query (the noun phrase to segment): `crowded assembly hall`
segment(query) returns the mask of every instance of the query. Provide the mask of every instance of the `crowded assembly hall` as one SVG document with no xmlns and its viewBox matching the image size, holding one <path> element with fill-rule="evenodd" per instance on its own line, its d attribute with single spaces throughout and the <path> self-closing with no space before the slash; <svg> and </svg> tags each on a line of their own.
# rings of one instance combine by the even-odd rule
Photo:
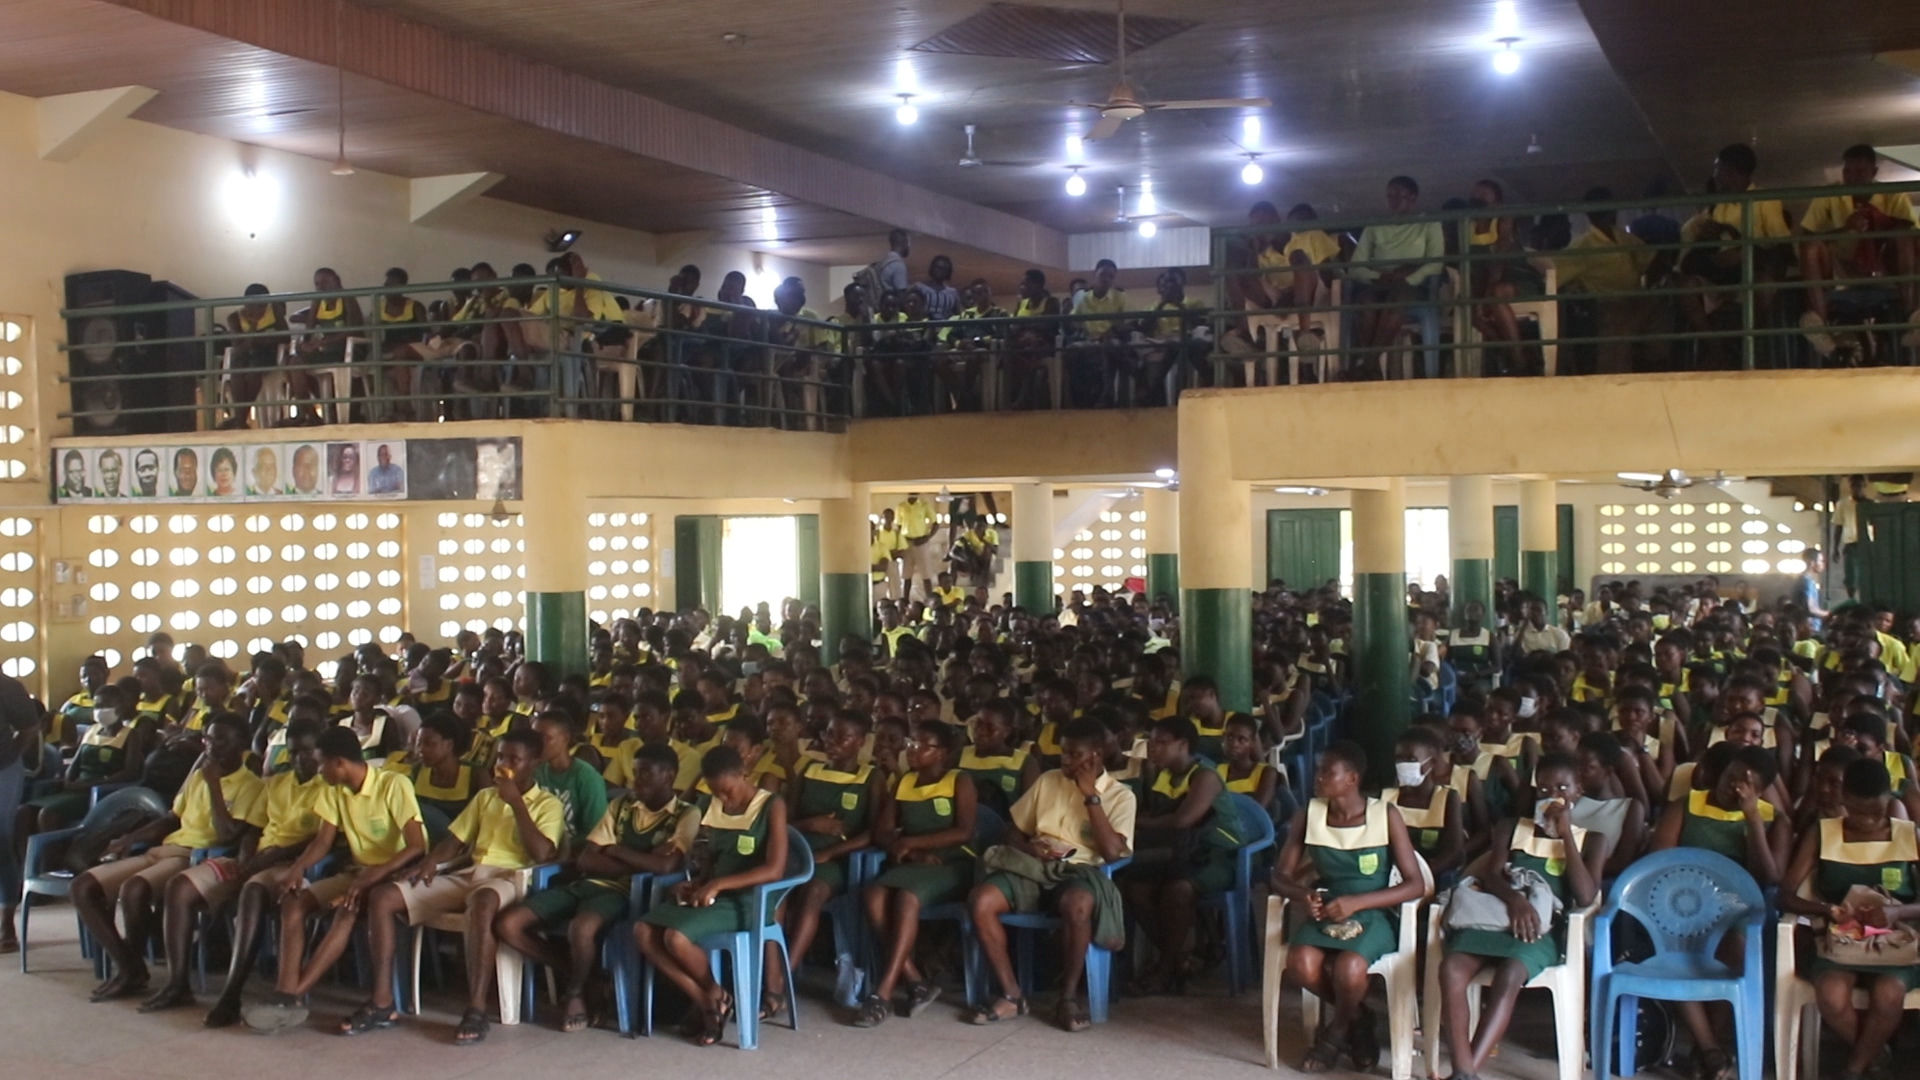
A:
<svg viewBox="0 0 1920 1080">
<path fill-rule="evenodd" d="M 1920 1076 L 1920 380 L 1920 145 L 1920 6 L 1843 0 L 1810 23 L 1778 0 L 1435 0 L 1324 11 L 1268 0 L 833 0 L 821 6 L 663 0 L 278 0 L 261 4 L 13 0 L 0 15 L 0 669 L 0 1058 L 21 1077 L 693 1075 L 777 1061 L 792 1076 L 1194 1078 L 1320 1073 L 1428 1080 L 1898 1080 Z"/>
</svg>

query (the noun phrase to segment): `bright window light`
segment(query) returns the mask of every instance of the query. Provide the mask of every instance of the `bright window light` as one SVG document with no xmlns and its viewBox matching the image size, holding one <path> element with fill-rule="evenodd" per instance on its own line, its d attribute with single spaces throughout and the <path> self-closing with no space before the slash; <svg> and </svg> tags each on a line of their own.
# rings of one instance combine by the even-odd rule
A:
<svg viewBox="0 0 1920 1080">
<path fill-rule="evenodd" d="M 1497 37 L 1513 36 L 1519 30 L 1516 0 L 1497 0 L 1494 10 L 1494 30 Z"/>
<path fill-rule="evenodd" d="M 1071 162 L 1077 162 L 1084 159 L 1084 139 L 1080 135 L 1072 134 L 1067 136 L 1065 141 L 1067 159 Z"/>
<path fill-rule="evenodd" d="M 797 555 L 797 519 L 790 517 L 738 517 L 722 519 L 721 548 L 721 608 L 730 616 L 764 601 L 777 611 L 784 598 L 798 595 Z"/>
<path fill-rule="evenodd" d="M 1250 115 L 1243 118 L 1243 142 L 1250 149 L 1259 147 L 1262 129 L 1262 122 L 1260 117 L 1256 115 Z"/>
<path fill-rule="evenodd" d="M 1157 200 L 1154 195 L 1150 183 L 1142 182 L 1138 208 L 1138 213 L 1143 216 L 1158 214 Z"/>
<path fill-rule="evenodd" d="M 770 205 L 763 208 L 761 215 L 761 227 L 762 239 L 770 241 L 779 239 L 778 220 L 778 213 L 774 206 Z"/>
</svg>

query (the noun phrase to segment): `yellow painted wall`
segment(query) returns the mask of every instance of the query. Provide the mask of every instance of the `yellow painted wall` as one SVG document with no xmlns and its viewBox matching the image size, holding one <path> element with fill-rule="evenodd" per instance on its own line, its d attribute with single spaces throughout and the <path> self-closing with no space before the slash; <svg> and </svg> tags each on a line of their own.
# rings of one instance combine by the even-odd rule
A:
<svg viewBox="0 0 1920 1080">
<path fill-rule="evenodd" d="M 883 485 L 949 479 L 956 490 L 973 480 L 1141 478 L 1176 464 L 1174 410 L 1042 411 L 1001 414 L 956 414 L 925 418 L 862 421 L 851 426 L 849 437 L 855 480 Z"/>
</svg>

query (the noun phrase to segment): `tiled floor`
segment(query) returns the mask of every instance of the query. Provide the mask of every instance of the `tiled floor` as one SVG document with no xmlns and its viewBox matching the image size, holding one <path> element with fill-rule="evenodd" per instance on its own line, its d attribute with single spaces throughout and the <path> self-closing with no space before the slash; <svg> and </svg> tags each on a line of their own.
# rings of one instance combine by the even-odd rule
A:
<svg viewBox="0 0 1920 1080">
<path fill-rule="evenodd" d="M 92 971 L 80 960 L 69 913 L 56 907 L 34 922 L 33 974 L 20 975 L 14 955 L 0 958 L 0 1054 L 6 1076 L 43 1080 L 231 1076 L 294 1080 L 388 1075 L 418 1080 L 449 1078 L 630 1077 L 640 1068 L 657 1075 L 692 1076 L 699 1070 L 767 1068 L 784 1077 L 831 1077 L 838 1080 L 1049 1078 L 1089 1072 L 1105 1080 L 1200 1080 L 1257 1076 L 1263 1061 L 1256 992 L 1231 999 L 1210 985 L 1185 998 L 1122 999 L 1109 1024 L 1071 1036 L 1036 1017 L 981 1028 L 970 1026 L 944 1000 L 915 1020 L 895 1019 L 872 1031 L 850 1029 L 820 998 L 802 999 L 802 1030 L 765 1029 L 760 1050 L 751 1059 L 729 1046 L 701 1050 L 665 1030 L 649 1040 L 627 1040 L 605 1030 L 563 1035 L 551 1028 L 551 1009 L 543 1010 L 542 1023 L 494 1028 L 483 1046 L 468 1048 L 450 1046 L 455 1001 L 429 992 L 426 1014 L 395 1029 L 345 1040 L 325 1028 L 352 1008 L 358 996 L 348 987 L 326 986 L 316 995 L 315 1018 L 306 1028 L 267 1039 L 239 1030 L 209 1031 L 200 1026 L 203 1009 L 139 1016 L 131 1002 L 89 1004 Z M 1555 1075 L 1545 998 L 1524 1001 L 1516 1035 L 1497 1058 L 1495 1074 L 1520 1080 L 1550 1080 Z M 1283 1061 L 1297 1062 L 1305 1047 L 1298 1025 L 1297 994 L 1288 994 L 1282 1023 Z"/>
</svg>

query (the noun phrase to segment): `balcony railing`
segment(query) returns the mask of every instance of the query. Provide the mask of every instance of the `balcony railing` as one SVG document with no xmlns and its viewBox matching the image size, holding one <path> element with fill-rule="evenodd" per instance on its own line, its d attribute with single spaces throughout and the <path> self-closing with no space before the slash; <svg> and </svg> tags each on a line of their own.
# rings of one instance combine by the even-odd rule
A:
<svg viewBox="0 0 1920 1080">
<path fill-rule="evenodd" d="M 1125 303 L 1133 311 L 1014 316 L 992 306 L 949 321 L 913 321 L 894 297 L 873 313 L 825 320 L 561 275 L 91 308 L 62 312 L 86 325 L 82 346 L 66 346 L 76 432 L 544 416 L 838 431 L 849 418 L 987 410 L 1171 406 L 1183 389 L 1374 379 L 1911 364 L 1920 356 L 1912 313 L 1920 302 L 1920 230 L 1883 212 L 1840 218 L 1840 231 L 1753 239 L 1777 199 L 1796 225 L 1808 200 L 1884 197 L 1920 190 L 1910 183 L 1716 195 L 1722 226 L 1685 226 L 1678 215 L 1644 215 L 1646 201 L 1473 208 L 1418 215 L 1293 222 L 1215 230 L 1209 283 Z M 1355 246 L 1371 227 L 1405 231 L 1432 223 L 1442 239 L 1432 259 L 1356 259 Z M 1616 241 L 1554 239 L 1553 222 L 1611 210 L 1621 218 Z M 1339 254 L 1301 267 L 1273 257 L 1297 229 L 1323 232 Z M 386 297 L 433 299 L 426 315 L 386 322 Z M 358 326 L 304 315 L 365 304 Z M 170 313 L 177 337 L 123 330 Z M 1802 326 L 1806 311 L 1825 311 L 1822 327 Z"/>
</svg>

